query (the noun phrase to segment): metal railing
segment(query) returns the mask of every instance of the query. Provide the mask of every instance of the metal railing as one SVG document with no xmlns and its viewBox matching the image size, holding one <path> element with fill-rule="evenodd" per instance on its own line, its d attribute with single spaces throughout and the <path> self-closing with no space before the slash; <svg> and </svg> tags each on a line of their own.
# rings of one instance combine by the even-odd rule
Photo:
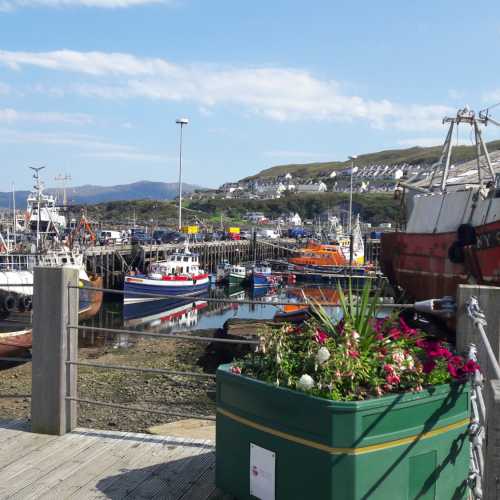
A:
<svg viewBox="0 0 500 500">
<path fill-rule="evenodd" d="M 486 456 L 485 450 L 488 428 L 492 415 L 488 415 L 487 405 L 485 401 L 484 389 L 485 383 L 485 375 L 491 372 L 492 378 L 500 380 L 500 365 L 493 351 L 485 329 L 487 325 L 486 317 L 479 305 L 478 298 L 472 295 L 466 303 L 466 313 L 479 337 L 479 344 L 471 343 L 468 350 L 468 359 L 474 363 L 478 363 L 478 344 L 484 355 L 480 357 L 488 364 L 482 367 L 482 371 L 476 371 L 471 377 L 471 421 L 469 433 L 471 443 L 470 454 L 470 472 L 468 481 L 473 499 L 484 499 L 486 470 L 485 466 Z M 498 498 L 494 495 L 489 491 L 488 498 Z M 495 442 L 490 444 L 495 447 Z"/>
</svg>

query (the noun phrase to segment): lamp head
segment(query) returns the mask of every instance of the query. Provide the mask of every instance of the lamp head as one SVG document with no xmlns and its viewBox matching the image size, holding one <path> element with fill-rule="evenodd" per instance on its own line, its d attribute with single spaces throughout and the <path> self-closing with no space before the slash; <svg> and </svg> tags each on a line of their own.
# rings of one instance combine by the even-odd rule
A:
<svg viewBox="0 0 500 500">
<path fill-rule="evenodd" d="M 182 125 L 180 126 L 184 125 L 187 125 L 189 122 L 190 121 L 186 118 L 178 118 L 177 120 L 176 118 L 176 123 Z"/>
</svg>

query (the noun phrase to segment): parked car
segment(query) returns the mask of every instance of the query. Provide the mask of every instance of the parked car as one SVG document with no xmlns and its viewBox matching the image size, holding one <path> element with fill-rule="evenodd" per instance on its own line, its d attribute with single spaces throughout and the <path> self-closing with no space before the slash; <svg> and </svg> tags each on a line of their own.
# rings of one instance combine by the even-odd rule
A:
<svg viewBox="0 0 500 500">
<path fill-rule="evenodd" d="M 185 241 L 185 235 L 176 231 L 168 229 L 159 229 L 154 231 L 152 237 L 155 243 L 159 244 L 166 243 L 177 243 Z"/>
<path fill-rule="evenodd" d="M 131 243 L 134 244 L 150 244 L 154 243 L 154 241 L 152 237 L 144 232 L 136 231 L 134 231 L 131 237 Z"/>
</svg>

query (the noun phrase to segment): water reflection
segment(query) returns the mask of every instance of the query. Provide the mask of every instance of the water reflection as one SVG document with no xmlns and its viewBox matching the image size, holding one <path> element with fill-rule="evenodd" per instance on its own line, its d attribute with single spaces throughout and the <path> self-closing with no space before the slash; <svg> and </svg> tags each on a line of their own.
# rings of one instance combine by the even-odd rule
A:
<svg viewBox="0 0 500 500">
<path fill-rule="evenodd" d="M 174 298 L 170 300 L 163 299 L 124 305 L 121 300 L 105 300 L 100 312 L 94 317 L 83 322 L 84 325 L 115 329 L 139 330 L 154 333 L 171 333 L 222 328 L 225 322 L 230 318 L 263 319 L 271 319 L 283 312 L 284 308 L 273 303 L 286 301 L 291 302 L 303 302 L 305 298 L 312 299 L 317 302 L 338 303 L 337 291 L 330 287 L 312 285 L 305 287 L 295 287 L 244 289 L 240 287 L 218 287 L 211 290 L 207 296 L 198 296 L 190 300 Z M 111 345 L 115 347 L 128 347 L 135 339 L 134 335 L 122 334 L 116 335 L 106 332 L 81 331 L 80 336 L 80 345 L 86 347 L 104 345 Z M 207 297 L 239 300 L 246 299 L 260 300 L 263 304 L 241 304 L 212 301 L 206 301 Z M 338 308 L 326 307 L 328 313 L 336 320 L 340 319 Z"/>
</svg>

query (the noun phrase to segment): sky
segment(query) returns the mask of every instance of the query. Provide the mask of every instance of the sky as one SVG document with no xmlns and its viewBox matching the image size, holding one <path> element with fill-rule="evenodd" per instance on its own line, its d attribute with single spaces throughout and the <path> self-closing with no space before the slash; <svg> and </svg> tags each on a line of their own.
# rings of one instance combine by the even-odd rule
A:
<svg viewBox="0 0 500 500">
<path fill-rule="evenodd" d="M 33 184 L 27 167 L 45 165 L 45 184 L 55 187 L 58 174 L 71 176 L 70 184 L 116 185 L 142 180 L 177 182 L 180 132 L 174 120 L 185 116 L 190 122 L 183 130 L 183 181 L 209 187 L 248 176 L 272 165 L 346 159 L 350 155 L 418 145 L 424 146 L 442 143 L 445 133 L 441 120 L 466 104 L 477 111 L 500 101 L 500 74 L 497 61 L 500 45 L 500 2 L 493 0 L 349 1 L 339 0 L 0 0 L 0 190 L 27 189 Z M 491 125 L 484 132 L 488 140 L 500 138 L 500 130 Z M 454 140 L 470 144 L 470 131 L 465 129 Z M 500 107 L 491 113 L 500 119 Z"/>
</svg>

